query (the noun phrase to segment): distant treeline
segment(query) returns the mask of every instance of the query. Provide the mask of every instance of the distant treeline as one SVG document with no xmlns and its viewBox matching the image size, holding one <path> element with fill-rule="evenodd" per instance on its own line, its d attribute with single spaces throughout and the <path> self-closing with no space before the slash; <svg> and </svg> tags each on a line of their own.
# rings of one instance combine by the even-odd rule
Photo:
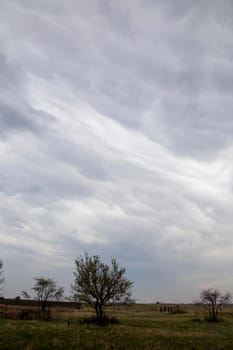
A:
<svg viewBox="0 0 233 350">
<path fill-rule="evenodd" d="M 38 300 L 29 300 L 18 298 L 6 298 L 0 297 L 0 305 L 5 305 L 24 306 L 38 306 Z M 49 301 L 49 306 L 54 307 L 74 308 L 79 308 L 81 307 L 81 303 L 68 301 Z"/>
</svg>

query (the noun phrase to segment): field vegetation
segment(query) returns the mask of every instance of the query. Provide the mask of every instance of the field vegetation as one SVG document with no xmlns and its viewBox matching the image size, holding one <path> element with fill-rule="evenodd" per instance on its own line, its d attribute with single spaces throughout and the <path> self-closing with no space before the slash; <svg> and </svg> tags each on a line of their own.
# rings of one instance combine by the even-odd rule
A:
<svg viewBox="0 0 233 350">
<path fill-rule="evenodd" d="M 0 318 L 0 349 L 9 350 L 30 350 L 65 349 L 69 350 L 79 349 L 109 350 L 166 349 L 189 349 L 193 350 L 204 349 L 233 349 L 233 306 L 225 306 L 219 315 L 219 322 L 213 323 L 206 320 L 206 314 L 204 308 L 200 305 L 179 305 L 179 309 L 174 304 L 172 310 L 164 311 L 164 305 L 151 304 L 147 305 L 126 305 L 108 306 L 105 311 L 112 322 L 105 326 L 101 326 L 90 322 L 95 313 L 92 307 L 83 306 L 79 309 L 70 309 L 62 307 L 51 308 L 51 319 L 47 321 L 14 319 L 14 315 L 20 312 L 19 306 L 2 306 L 2 315 L 9 315 L 8 319 Z"/>
</svg>

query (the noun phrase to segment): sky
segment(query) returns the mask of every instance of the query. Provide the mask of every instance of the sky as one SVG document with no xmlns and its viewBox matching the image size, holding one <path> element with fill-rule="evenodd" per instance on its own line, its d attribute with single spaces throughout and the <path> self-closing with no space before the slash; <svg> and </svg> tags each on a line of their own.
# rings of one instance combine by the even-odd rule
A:
<svg viewBox="0 0 233 350">
<path fill-rule="evenodd" d="M 138 302 L 190 302 L 197 299 L 203 288 L 218 288 L 222 291 L 233 291 L 233 115 L 233 2 L 229 0 L 85 0 L 0 0 L 0 257 L 3 261 L 5 279 L 4 296 L 16 297 L 23 290 L 31 291 L 34 277 L 52 277 L 70 293 L 76 259 L 86 251 L 91 255 L 96 253 L 108 264 L 112 256 L 125 268 L 127 277 L 134 282 L 133 295 Z"/>
</svg>

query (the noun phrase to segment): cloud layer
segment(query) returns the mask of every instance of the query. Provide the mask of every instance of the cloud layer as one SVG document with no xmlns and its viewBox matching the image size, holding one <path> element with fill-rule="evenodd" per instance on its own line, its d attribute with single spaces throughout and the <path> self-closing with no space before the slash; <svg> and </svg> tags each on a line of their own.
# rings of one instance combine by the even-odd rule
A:
<svg viewBox="0 0 233 350">
<path fill-rule="evenodd" d="M 1 5 L 0 22 L 0 215 L 1 256 L 4 261 L 7 295 L 16 296 L 22 289 L 31 289 L 33 276 L 45 275 L 54 277 L 69 290 L 73 277 L 74 259 L 85 251 L 100 254 L 107 262 L 112 255 L 127 269 L 128 277 L 135 281 L 135 297 L 140 301 L 168 300 L 173 301 L 190 301 L 199 295 L 200 289 L 211 286 L 232 290 L 231 272 L 233 243 L 231 230 L 233 222 L 231 210 L 233 203 L 232 183 L 233 137 L 232 99 L 233 81 L 232 21 L 233 7 L 231 1 L 157 1 L 142 0 L 112 1 L 17 1 L 10 0 Z"/>
</svg>

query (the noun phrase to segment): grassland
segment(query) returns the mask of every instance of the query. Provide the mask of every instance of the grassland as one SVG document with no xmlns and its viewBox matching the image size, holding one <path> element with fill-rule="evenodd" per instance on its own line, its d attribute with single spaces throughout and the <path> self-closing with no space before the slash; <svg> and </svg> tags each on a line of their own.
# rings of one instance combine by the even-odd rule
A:
<svg viewBox="0 0 233 350">
<path fill-rule="evenodd" d="M 35 321 L 27 321 L 0 319 L 0 350 L 42 350 L 53 349 L 72 350 L 77 349 L 112 350 L 163 349 L 189 349 L 193 350 L 204 349 L 219 349 L 233 349 L 233 308 L 229 307 L 222 311 L 220 316 L 222 321 L 218 323 L 209 323 L 204 320 L 205 314 L 201 307 L 195 306 L 180 306 L 184 313 L 176 314 L 160 313 L 159 306 L 153 305 L 137 305 L 125 307 L 123 306 L 112 307 L 107 310 L 108 315 L 118 318 L 119 323 L 103 327 L 84 322 L 83 320 L 93 315 L 91 309 L 85 308 L 78 310 L 52 309 L 53 320 L 47 322 Z"/>
</svg>

